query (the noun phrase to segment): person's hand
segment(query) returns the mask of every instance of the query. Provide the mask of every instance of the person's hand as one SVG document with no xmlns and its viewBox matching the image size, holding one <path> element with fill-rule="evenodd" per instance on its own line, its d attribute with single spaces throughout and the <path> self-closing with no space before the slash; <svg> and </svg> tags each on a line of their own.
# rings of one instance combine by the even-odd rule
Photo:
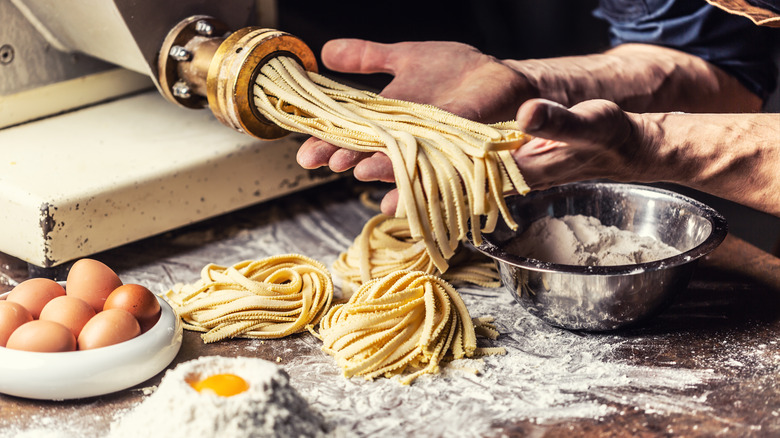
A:
<svg viewBox="0 0 780 438">
<path fill-rule="evenodd" d="M 524 103 L 517 112 L 518 128 L 535 138 L 511 153 L 529 186 L 536 190 L 571 182 L 600 178 L 608 178 L 620 181 L 640 178 L 639 167 L 650 159 L 649 145 L 653 144 L 651 134 L 644 131 L 641 117 L 624 111 L 615 103 L 604 100 L 590 100 L 582 102 L 569 109 L 559 104 L 544 99 L 533 99 Z"/>
<path fill-rule="evenodd" d="M 633 114 L 622 111 L 616 104 L 605 100 L 589 100 L 576 105 L 570 109 L 548 100 L 533 99 L 524 103 L 517 112 L 518 128 L 534 136 L 532 140 L 511 153 L 528 185 L 535 191 L 570 182 L 599 178 L 639 181 L 639 166 L 650 161 L 650 146 L 652 138 L 646 138 L 640 118 Z M 393 189 L 382 201 L 382 212 L 393 215 L 398 201 L 398 193 Z"/>
<path fill-rule="evenodd" d="M 543 99 L 533 99 L 521 105 L 517 116 L 518 128 L 536 137 L 511 153 L 532 190 L 541 189 L 565 183 L 598 178 L 606 178 L 621 182 L 670 182 L 686 186 L 763 211 L 780 217 L 780 142 L 780 114 L 762 113 L 725 114 L 655 113 L 635 113 L 623 111 L 617 104 L 604 100 L 588 100 L 568 108 Z"/>
<path fill-rule="evenodd" d="M 327 67 L 335 71 L 354 73 L 390 73 L 395 77 L 380 94 L 386 97 L 434 105 L 463 117 L 487 123 L 511 120 L 520 102 L 536 95 L 523 76 L 500 61 L 484 54 L 469 45 L 451 42 L 407 42 L 392 44 L 384 44 L 352 39 L 342 39 L 328 42 L 322 49 L 322 60 Z M 306 141 L 299 150 L 297 160 L 302 167 L 310 169 L 328 165 L 333 171 L 342 172 L 354 167 L 354 177 L 364 181 L 394 181 L 390 160 L 383 154 L 366 154 L 339 148 L 318 139 L 313 138 Z"/>
</svg>

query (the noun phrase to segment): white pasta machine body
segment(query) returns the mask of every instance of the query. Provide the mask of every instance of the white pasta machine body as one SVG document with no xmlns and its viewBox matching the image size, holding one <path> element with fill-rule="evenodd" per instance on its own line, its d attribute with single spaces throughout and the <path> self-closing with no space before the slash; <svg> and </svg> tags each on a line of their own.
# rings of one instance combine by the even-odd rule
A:
<svg viewBox="0 0 780 438">
<path fill-rule="evenodd" d="M 287 135 L 252 113 L 244 95 L 235 97 L 242 80 L 263 57 L 258 54 L 282 50 L 297 57 L 308 69 L 316 69 L 316 62 L 307 46 L 288 34 L 247 25 L 273 26 L 275 1 L 139 0 L 0 0 L 0 231 L 0 252 L 22 259 L 34 267 L 47 268 L 327 181 L 334 177 L 329 172 L 305 171 L 294 162 L 301 135 Z M 240 56 L 223 42 L 253 45 Z M 214 113 L 189 109 L 209 106 Z M 207 77 L 211 68 L 220 79 Z"/>
</svg>

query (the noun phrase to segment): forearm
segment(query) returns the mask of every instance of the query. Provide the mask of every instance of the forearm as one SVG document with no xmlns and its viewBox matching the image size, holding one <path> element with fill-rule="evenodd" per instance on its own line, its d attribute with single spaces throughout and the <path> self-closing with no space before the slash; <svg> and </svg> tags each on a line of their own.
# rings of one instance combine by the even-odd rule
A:
<svg viewBox="0 0 780 438">
<path fill-rule="evenodd" d="M 614 48 L 602 54 L 534 60 L 507 60 L 503 62 L 525 77 L 540 97 L 555 101 L 569 107 L 585 100 L 600 98 L 610 100 L 621 106 L 624 110 L 636 112 L 663 112 L 674 111 L 697 112 L 754 112 L 760 110 L 762 103 L 759 97 L 750 92 L 735 79 L 718 68 L 695 56 L 675 50 L 646 44 L 626 44 Z"/>
<path fill-rule="evenodd" d="M 644 144 L 632 161 L 636 167 L 633 175 L 625 175 L 625 180 L 644 181 L 668 181 L 685 185 L 780 216 L 780 114 L 630 114 L 642 131 L 634 134 L 643 138 Z"/>
</svg>

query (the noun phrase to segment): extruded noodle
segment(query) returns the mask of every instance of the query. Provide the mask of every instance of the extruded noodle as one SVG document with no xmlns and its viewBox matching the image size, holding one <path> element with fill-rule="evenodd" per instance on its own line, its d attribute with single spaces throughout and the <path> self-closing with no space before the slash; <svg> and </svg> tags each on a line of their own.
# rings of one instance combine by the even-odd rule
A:
<svg viewBox="0 0 780 438">
<path fill-rule="evenodd" d="M 435 266 L 442 272 L 447 272 L 448 263 L 461 241 L 465 240 L 470 226 L 473 241 L 481 242 L 481 233 L 492 231 L 500 215 L 511 228 L 517 227 L 507 210 L 503 195 L 512 191 L 525 193 L 529 190 L 509 151 L 527 142 L 529 137 L 508 123 L 486 125 L 463 118 L 432 106 L 385 98 L 373 93 L 345 86 L 315 73 L 307 72 L 291 58 L 280 56 L 267 61 L 257 76 L 254 91 L 254 103 L 259 112 L 270 121 L 288 130 L 306 133 L 347 149 L 363 152 L 383 152 L 390 158 L 400 197 L 396 217 L 407 217 L 412 239 L 421 241 Z"/>
<path fill-rule="evenodd" d="M 523 193 L 529 191 L 509 151 L 525 143 L 529 138 L 509 124 L 486 125 L 468 120 L 431 106 L 383 98 L 376 94 L 347 87 L 313 73 L 307 73 L 293 60 L 284 56 L 270 59 L 262 68 L 254 88 L 256 110 L 270 121 L 286 129 L 306 133 L 354 151 L 384 153 L 390 158 L 400 198 L 395 220 L 384 218 L 369 222 L 371 237 L 355 242 L 360 248 L 361 286 L 346 304 L 330 305 L 334 288 L 327 270 L 320 263 L 299 255 L 278 256 L 258 261 L 245 261 L 231 267 L 208 265 L 202 271 L 201 280 L 192 286 L 178 286 L 165 294 L 189 329 L 204 332 L 203 340 L 208 343 L 231 337 L 277 338 L 308 329 L 324 342 L 323 350 L 333 355 L 347 376 L 360 375 L 370 379 L 404 373 L 410 367 L 417 370 L 401 379 L 408 384 L 424 373 L 436 373 L 442 360 L 502 353 L 502 348 L 477 349 L 476 333 L 493 338 L 499 335 L 488 319 L 471 320 L 465 305 L 454 288 L 443 279 L 425 272 L 447 272 L 450 260 L 471 231 L 472 239 L 479 244 L 482 232 L 492 232 L 500 214 L 510 227 L 517 227 L 507 210 L 503 195 L 512 191 Z M 411 261 L 399 264 L 385 264 L 375 250 L 397 250 Z M 468 268 L 459 274 L 461 280 L 476 282 L 488 277 L 478 268 Z M 374 227 L 381 231 L 374 240 Z"/>
<path fill-rule="evenodd" d="M 369 220 L 348 250 L 340 255 L 333 266 L 334 271 L 343 279 L 342 292 L 347 296 L 353 290 L 372 279 L 382 277 L 399 270 L 421 271 L 430 274 L 441 275 L 443 279 L 452 282 L 465 282 L 487 287 L 500 287 L 500 279 L 494 263 L 474 251 L 470 251 L 461 245 L 456 251 L 456 255 L 450 260 L 450 268 L 444 273 L 439 272 L 427 252 L 424 244 L 420 241 L 412 238 L 408 223 L 405 218 L 395 218 L 380 214 Z"/>
<path fill-rule="evenodd" d="M 181 318 L 186 329 L 203 332 L 202 339 L 208 343 L 231 337 L 262 338 L 278 338 L 306 330 L 308 326 L 315 325 L 330 306 L 333 295 L 333 285 L 329 272 L 321 263 L 301 255 L 291 254 L 268 257 L 257 261 L 244 261 L 229 267 L 210 264 L 201 269 L 201 280 L 191 285 L 177 285 L 164 295 Z"/>
<path fill-rule="evenodd" d="M 455 289 L 439 277 L 416 271 L 399 271 L 384 277 L 372 280 L 360 287 L 345 304 L 335 304 L 321 320 L 318 332 L 311 331 L 323 341 L 323 350 L 334 357 L 346 377 L 359 376 L 371 379 L 381 376 L 389 377 L 402 374 L 410 367 L 417 370 L 401 378 L 402 383 L 409 384 L 422 374 L 438 372 L 440 363 L 447 359 L 458 359 L 480 355 L 505 353 L 502 348 L 477 349 L 475 324 L 482 335 L 495 339 L 498 335 L 489 318 L 471 319 L 465 305 Z"/>
</svg>

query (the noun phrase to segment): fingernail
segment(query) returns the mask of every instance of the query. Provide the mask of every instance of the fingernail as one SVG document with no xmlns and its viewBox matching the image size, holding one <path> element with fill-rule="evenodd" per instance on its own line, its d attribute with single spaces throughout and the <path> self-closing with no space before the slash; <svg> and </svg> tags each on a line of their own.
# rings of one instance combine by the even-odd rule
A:
<svg viewBox="0 0 780 438">
<path fill-rule="evenodd" d="M 525 127 L 527 131 L 535 131 L 541 129 L 546 122 L 548 118 L 548 110 L 546 105 L 537 105 L 534 109 L 530 117 L 527 122 Z"/>
</svg>

